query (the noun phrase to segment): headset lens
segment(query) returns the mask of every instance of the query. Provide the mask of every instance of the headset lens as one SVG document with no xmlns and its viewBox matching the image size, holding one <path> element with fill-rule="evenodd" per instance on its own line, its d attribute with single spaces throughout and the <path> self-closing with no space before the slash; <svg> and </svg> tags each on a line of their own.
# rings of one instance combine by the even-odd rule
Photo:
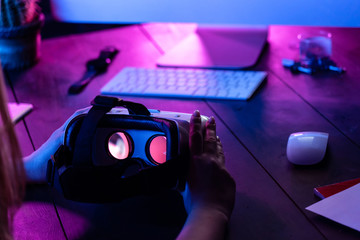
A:
<svg viewBox="0 0 360 240">
<path fill-rule="evenodd" d="M 120 160 L 125 159 L 129 156 L 130 150 L 130 142 L 128 139 L 128 138 L 125 133 L 121 132 L 116 132 L 109 138 L 108 147 L 110 154 L 115 158 Z"/>
<path fill-rule="evenodd" d="M 158 164 L 162 164 L 162 163 L 166 162 L 166 137 L 164 136 L 157 136 L 153 138 L 152 138 L 150 142 L 149 149 L 150 155 L 153 161 Z"/>
</svg>

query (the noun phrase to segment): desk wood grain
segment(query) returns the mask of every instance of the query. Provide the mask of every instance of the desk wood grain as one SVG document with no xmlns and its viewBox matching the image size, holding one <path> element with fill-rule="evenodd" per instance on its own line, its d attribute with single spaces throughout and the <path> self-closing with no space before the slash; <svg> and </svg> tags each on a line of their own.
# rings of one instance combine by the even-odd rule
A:
<svg viewBox="0 0 360 240">
<path fill-rule="evenodd" d="M 209 116 L 213 115 L 217 118 L 218 134 L 223 142 L 226 158 L 226 164 L 237 184 L 236 204 L 230 224 L 228 239 L 354 239 L 359 237 L 359 233 L 304 211 L 306 206 L 317 201 L 312 192 L 312 187 L 360 176 L 359 149 L 357 145 L 356 124 L 338 120 L 328 113 L 332 111 L 343 116 L 349 114 L 357 119 L 358 113 L 335 107 L 339 98 L 339 104 L 358 97 L 343 94 L 330 99 L 326 92 L 332 90 L 335 94 L 341 83 L 328 84 L 324 93 L 318 82 L 310 76 L 292 75 L 281 67 L 281 58 L 295 56 L 285 45 L 287 30 L 291 35 L 292 28 L 284 27 L 273 27 L 270 32 L 270 43 L 259 62 L 254 69 L 269 71 L 268 80 L 250 101 L 219 101 L 126 97 L 127 100 L 143 103 L 149 108 L 183 112 L 192 112 L 196 109 Z M 91 99 L 99 93 L 101 87 L 108 81 L 124 66 L 155 67 L 155 60 L 165 51 L 169 49 L 193 30 L 193 25 L 159 24 L 148 24 L 143 26 L 137 25 L 85 34 L 74 35 L 46 40 L 42 45 L 43 54 L 40 62 L 32 68 L 24 72 L 10 73 L 18 100 L 31 102 L 35 107 L 34 111 L 26 120 L 32 138 L 36 148 L 77 109 L 88 106 Z M 43 197 L 40 193 L 37 201 L 41 203 L 43 208 L 53 199 L 67 239 L 140 239 L 144 238 L 157 239 L 173 239 L 180 230 L 186 216 L 182 204 L 180 196 L 173 191 L 151 198 L 137 198 L 114 204 L 87 204 L 68 201 L 55 191 L 50 191 Z M 330 132 L 329 148 L 324 162 L 318 166 L 305 168 L 295 167 L 287 162 L 285 153 L 287 137 L 294 131 L 314 130 Z M 106 73 L 96 78 L 81 94 L 74 96 L 67 95 L 67 88 L 84 74 L 86 60 L 97 56 L 99 51 L 106 45 L 112 45 L 122 50 Z M 352 65 L 354 73 L 347 75 L 346 87 L 357 86 L 355 82 L 356 67 Z M 323 81 L 341 81 L 336 77 L 323 77 Z M 38 196 L 36 187 L 27 189 L 34 195 Z M 341 52 L 334 52 L 334 56 L 346 58 Z M 58 220 L 51 218 L 52 226 L 59 224 Z M 40 233 L 48 237 L 53 228 L 47 232 Z M 290 51 L 293 55 L 284 57 Z"/>
<path fill-rule="evenodd" d="M 282 27 L 272 27 L 270 33 L 269 39 L 270 43 L 267 62 L 263 65 L 267 70 L 272 72 L 291 89 L 302 97 L 304 101 L 312 107 L 351 141 L 360 148 L 360 116 L 359 112 L 360 106 L 360 83 L 359 79 L 360 69 L 358 62 L 360 54 L 360 28 L 320 28 Z M 346 72 L 343 74 L 331 73 L 333 72 L 315 74 L 311 76 L 304 74 L 293 74 L 289 71 L 281 66 L 281 58 L 298 58 L 299 53 L 299 49 L 292 46 L 296 40 L 297 34 L 308 31 L 309 32 L 319 31 L 321 29 L 326 30 L 332 34 L 332 54 L 331 58 L 335 61 L 337 65 L 345 68 Z"/>
<path fill-rule="evenodd" d="M 59 240 L 66 239 L 56 212 L 54 204 L 48 188 L 46 185 L 29 185 L 26 189 L 25 198 L 23 203 L 16 213 L 14 220 L 14 239 L 50 239 Z M 22 120 L 14 126 L 21 149 L 23 157 L 34 151 L 31 141 L 31 137 L 26 130 L 26 124 L 25 120 Z M 18 102 L 18 100 L 11 82 L 7 79 L 6 79 L 6 83 L 8 98 L 10 102 Z M 5 74 L 8 79 L 9 75 Z"/>
<path fill-rule="evenodd" d="M 253 69 L 269 71 L 269 76 L 266 83 L 249 102 L 227 101 L 207 101 L 212 110 L 216 112 L 217 116 L 246 148 L 289 197 L 302 212 L 316 225 L 326 238 L 333 239 L 338 239 L 346 236 L 346 240 L 359 238 L 359 233 L 328 221 L 306 211 L 304 208 L 318 200 L 312 195 L 314 187 L 354 178 L 360 177 L 360 151 L 358 142 L 360 113 L 355 109 L 360 109 L 359 81 L 357 81 L 359 74 L 359 67 L 354 64 L 355 60 L 360 56 L 358 41 L 360 30 L 356 29 L 325 28 L 333 34 L 334 49 L 332 58 L 341 66 L 350 66 L 350 70 L 346 73 L 341 75 L 334 73 L 322 73 L 312 76 L 298 74 L 294 75 L 281 65 L 282 58 L 298 59 L 297 34 L 320 30 L 320 28 L 271 26 L 269 32 L 268 45 L 259 62 Z M 329 147 L 324 162 L 314 167 L 296 167 L 288 162 L 286 156 L 286 145 L 288 136 L 292 133 L 300 131 L 321 131 L 330 133 Z M 164 51 L 169 50 L 169 38 L 161 39 L 158 28 L 150 25 L 147 29 L 151 35 L 157 36 L 158 46 L 163 46 Z M 174 45 L 182 39 L 173 42 Z"/>
</svg>

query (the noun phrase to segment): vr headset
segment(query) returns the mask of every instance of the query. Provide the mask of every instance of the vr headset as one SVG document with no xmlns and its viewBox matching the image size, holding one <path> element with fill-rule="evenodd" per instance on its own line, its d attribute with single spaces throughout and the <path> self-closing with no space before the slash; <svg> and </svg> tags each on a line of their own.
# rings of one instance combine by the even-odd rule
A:
<svg viewBox="0 0 360 240">
<path fill-rule="evenodd" d="M 189 156 L 189 125 L 191 114 L 164 112 L 156 110 L 148 110 L 144 105 L 119 99 L 114 97 L 98 96 L 92 102 L 92 107 L 87 113 L 79 115 L 70 120 L 66 127 L 63 144 L 48 162 L 47 175 L 48 183 L 62 193 L 64 197 L 70 200 L 85 202 L 115 202 L 134 196 L 151 194 L 168 189 L 183 189 L 185 185 L 185 178 Z M 202 116 L 203 124 L 208 119 Z"/>
</svg>

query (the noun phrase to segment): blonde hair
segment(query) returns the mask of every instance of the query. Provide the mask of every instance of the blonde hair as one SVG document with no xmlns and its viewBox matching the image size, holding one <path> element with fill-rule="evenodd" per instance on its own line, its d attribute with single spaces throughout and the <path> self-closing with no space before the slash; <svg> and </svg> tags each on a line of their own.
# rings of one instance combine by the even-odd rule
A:
<svg viewBox="0 0 360 240">
<path fill-rule="evenodd" d="M 13 225 L 13 220 L 16 209 L 20 206 L 24 194 L 25 186 L 25 173 L 20 150 L 15 133 L 13 123 L 10 117 L 7 105 L 8 101 L 4 79 L 2 71 L 1 62 L 0 65 L 0 142 L 0 239 L 8 240 L 9 239 L 13 239 L 12 235 Z"/>
</svg>

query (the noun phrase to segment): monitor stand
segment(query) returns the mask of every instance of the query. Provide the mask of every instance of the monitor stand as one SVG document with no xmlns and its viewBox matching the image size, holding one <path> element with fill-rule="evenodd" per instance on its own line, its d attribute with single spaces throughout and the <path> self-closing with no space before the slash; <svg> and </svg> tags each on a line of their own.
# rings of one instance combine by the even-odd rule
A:
<svg viewBox="0 0 360 240">
<path fill-rule="evenodd" d="M 228 27 L 222 27 L 218 26 L 214 27 L 198 26 L 197 30 L 168 52 L 158 59 L 157 65 L 163 67 L 177 67 L 200 68 L 225 69 L 239 69 L 251 67 L 256 63 L 267 41 L 268 30 L 268 26 Z"/>
</svg>

